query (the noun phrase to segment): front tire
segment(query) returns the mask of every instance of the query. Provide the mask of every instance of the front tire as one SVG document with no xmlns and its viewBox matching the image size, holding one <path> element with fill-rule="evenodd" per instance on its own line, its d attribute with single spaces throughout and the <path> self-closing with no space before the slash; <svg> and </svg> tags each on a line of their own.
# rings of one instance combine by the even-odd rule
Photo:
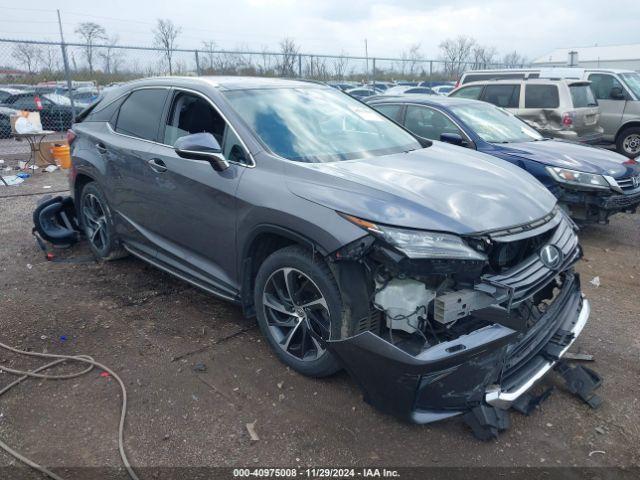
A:
<svg viewBox="0 0 640 480">
<path fill-rule="evenodd" d="M 342 308 L 341 297 L 333 275 L 325 262 L 314 257 L 311 252 L 299 246 L 290 246 L 277 251 L 268 257 L 259 268 L 255 284 L 254 297 L 259 327 L 279 359 L 297 372 L 312 377 L 324 377 L 336 373 L 340 368 L 338 361 L 326 348 L 325 341 L 338 336 L 338 326 Z"/>
<path fill-rule="evenodd" d="M 619 134 L 616 144 L 617 152 L 630 158 L 637 158 L 640 154 L 640 127 L 630 127 L 625 129 Z"/>
<path fill-rule="evenodd" d="M 79 213 L 80 225 L 89 243 L 90 248 L 97 259 L 101 261 L 108 261 L 126 257 L 128 253 L 120 244 L 116 234 L 113 218 L 104 194 L 99 185 L 95 181 L 85 185 L 81 193 L 80 198 Z"/>
</svg>

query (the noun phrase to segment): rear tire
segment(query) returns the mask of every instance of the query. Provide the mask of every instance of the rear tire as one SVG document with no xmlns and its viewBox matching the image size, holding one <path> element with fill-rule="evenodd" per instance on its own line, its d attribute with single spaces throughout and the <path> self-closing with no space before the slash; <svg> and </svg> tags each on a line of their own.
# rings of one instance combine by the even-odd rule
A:
<svg viewBox="0 0 640 480">
<path fill-rule="evenodd" d="M 630 127 L 624 129 L 618 136 L 616 144 L 616 148 L 619 153 L 628 157 L 629 158 L 637 158 L 640 154 L 640 127 Z"/>
<path fill-rule="evenodd" d="M 78 211 L 79 215 L 80 226 L 88 241 L 90 247 L 95 257 L 101 261 L 110 261 L 125 257 L 129 255 L 127 251 L 122 247 L 116 233 L 112 214 L 102 190 L 96 182 L 90 182 L 84 186 L 80 195 Z"/>
<path fill-rule="evenodd" d="M 254 297 L 259 327 L 277 356 L 284 363 L 301 374 L 312 377 L 323 377 L 331 375 L 340 370 L 340 366 L 333 354 L 326 349 L 325 340 L 337 337 L 339 320 L 342 310 L 341 297 L 333 275 L 325 262 L 321 259 L 315 258 L 310 251 L 300 246 L 294 245 L 279 250 L 269 256 L 260 266 L 255 283 Z"/>
</svg>

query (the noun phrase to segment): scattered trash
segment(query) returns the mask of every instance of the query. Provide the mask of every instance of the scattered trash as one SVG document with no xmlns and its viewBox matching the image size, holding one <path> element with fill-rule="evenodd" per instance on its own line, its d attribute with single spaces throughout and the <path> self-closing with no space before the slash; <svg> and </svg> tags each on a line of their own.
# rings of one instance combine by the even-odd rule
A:
<svg viewBox="0 0 640 480">
<path fill-rule="evenodd" d="M 0 165 L 5 163 L 4 159 L 0 159 Z"/>
<path fill-rule="evenodd" d="M 29 178 L 31 175 L 27 173 L 21 172 L 17 174 L 16 173 L 16 177 L 23 179 Z"/>
<path fill-rule="evenodd" d="M 27 166 L 27 162 L 25 161 L 18 161 L 18 165 L 19 169 L 23 169 Z"/>
<path fill-rule="evenodd" d="M 41 340 L 46 340 L 48 337 L 45 335 L 41 335 Z"/>
<path fill-rule="evenodd" d="M 29 169 L 33 171 L 37 170 L 39 168 L 35 165 L 31 165 L 30 167 L 29 165 Z"/>
<path fill-rule="evenodd" d="M 597 433 L 605 435 L 604 434 L 606 433 L 604 429 L 601 427 L 596 427 L 595 430 Z"/>
<path fill-rule="evenodd" d="M 2 177 L 2 181 L 0 181 L 0 186 L 5 186 L 3 185 L 10 186 L 17 185 L 23 182 L 23 178 L 18 175 L 20 174 L 16 175 L 11 175 Z"/>
<path fill-rule="evenodd" d="M 50 165 L 43 169 L 47 172 L 50 173 L 55 171 L 59 168 L 58 167 L 57 165 Z"/>
<path fill-rule="evenodd" d="M 279 393 L 278 399 L 279 401 L 283 401 L 285 399 L 285 395 L 281 393 L 280 395 Z"/>
<path fill-rule="evenodd" d="M 192 394 L 192 398 L 194 401 L 198 401 L 198 397 L 194 394 Z"/>
<path fill-rule="evenodd" d="M 67 336 L 63 335 L 61 336 L 60 337 L 60 341 L 65 342 L 67 340 Z"/>
<path fill-rule="evenodd" d="M 566 352 L 563 358 L 568 359 L 582 361 L 593 361 L 594 359 L 593 355 L 587 354 L 578 353 Z"/>
<path fill-rule="evenodd" d="M 600 285 L 600 280 L 599 276 L 596 276 L 589 282 L 596 287 L 599 287 Z"/>
<path fill-rule="evenodd" d="M 284 382 L 278 382 L 277 385 L 278 388 L 280 389 L 284 388 L 283 387 Z"/>
<path fill-rule="evenodd" d="M 43 185 L 43 189 L 48 189 L 53 188 L 49 185 L 45 185 L 44 187 Z"/>
<path fill-rule="evenodd" d="M 100 373 L 100 377 L 106 378 L 111 376 L 108 372 L 104 371 Z"/>
<path fill-rule="evenodd" d="M 254 442 L 259 441 L 259 437 L 255 431 L 255 427 L 256 421 L 254 421 L 254 422 L 246 424 L 246 428 L 252 441 Z"/>
<path fill-rule="evenodd" d="M 198 363 L 193 366 L 193 371 L 196 372 L 206 372 L 207 370 L 207 368 L 205 364 L 203 363 Z"/>
<path fill-rule="evenodd" d="M 592 451 L 587 455 L 590 457 L 596 454 L 600 454 L 605 455 L 606 453 L 605 451 L 599 450 L 594 450 L 596 451 Z"/>
<path fill-rule="evenodd" d="M 31 264 L 27 264 L 26 266 L 29 270 L 33 268 L 33 265 Z"/>
</svg>

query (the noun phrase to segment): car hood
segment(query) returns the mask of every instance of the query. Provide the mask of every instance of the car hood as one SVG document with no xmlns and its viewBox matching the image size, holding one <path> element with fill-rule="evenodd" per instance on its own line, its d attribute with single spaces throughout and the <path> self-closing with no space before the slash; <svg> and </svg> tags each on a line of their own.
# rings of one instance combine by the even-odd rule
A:
<svg viewBox="0 0 640 480">
<path fill-rule="evenodd" d="M 571 169 L 589 173 L 608 175 L 615 177 L 625 176 L 631 172 L 632 167 L 624 164 L 629 159 L 621 155 L 601 148 L 554 140 L 538 141 L 496 146 L 500 155 L 505 155 L 512 158 L 517 157 L 535 161 L 546 165 Z"/>
<path fill-rule="evenodd" d="M 555 204 L 555 197 L 527 172 L 502 160 L 466 149 L 436 142 L 431 147 L 410 152 L 357 160 L 318 164 L 288 163 L 287 184 L 293 194 L 341 212 L 379 223 L 405 227 L 465 234 L 508 227 L 537 220 L 549 213 Z"/>
</svg>

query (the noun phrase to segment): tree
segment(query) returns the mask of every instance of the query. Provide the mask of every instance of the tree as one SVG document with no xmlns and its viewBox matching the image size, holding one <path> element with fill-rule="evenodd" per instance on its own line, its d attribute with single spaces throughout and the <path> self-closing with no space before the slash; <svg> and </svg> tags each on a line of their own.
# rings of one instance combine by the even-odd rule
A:
<svg viewBox="0 0 640 480">
<path fill-rule="evenodd" d="M 421 51 L 421 45 L 418 43 L 410 46 L 408 53 L 403 53 L 401 57 L 407 60 L 409 67 L 409 75 L 413 78 L 417 71 L 418 64 L 423 58 Z"/>
<path fill-rule="evenodd" d="M 21 65 L 26 68 L 29 75 L 35 73 L 41 52 L 38 46 L 34 44 L 24 43 L 18 43 L 13 47 L 12 57 Z"/>
<path fill-rule="evenodd" d="M 42 47 L 38 57 L 43 68 L 46 72 L 51 73 L 60 70 L 60 65 L 59 48 L 54 47 L 51 45 L 47 45 Z"/>
<path fill-rule="evenodd" d="M 158 19 L 156 28 L 153 30 L 155 46 L 163 50 L 163 54 L 168 63 L 169 75 L 172 75 L 173 71 L 173 54 L 176 48 L 176 38 L 181 34 L 182 29 L 174 24 L 170 19 Z"/>
<path fill-rule="evenodd" d="M 454 39 L 445 39 L 439 46 L 441 52 L 441 56 L 445 63 L 445 72 L 449 77 L 456 78 L 462 74 L 471 58 L 471 54 L 476 43 L 475 39 L 464 36 L 460 36 Z"/>
<path fill-rule="evenodd" d="M 478 44 L 476 44 L 473 48 L 471 56 L 473 62 L 472 69 L 482 69 L 489 68 L 491 64 L 495 62 L 497 51 L 495 47 L 491 47 Z"/>
<path fill-rule="evenodd" d="M 93 73 L 93 63 L 95 43 L 97 42 L 106 40 L 107 36 L 104 27 L 94 22 L 84 22 L 79 24 L 75 31 L 83 40 L 85 44 L 83 48 L 88 65 L 90 75 Z"/>
<path fill-rule="evenodd" d="M 280 53 L 281 51 L 280 59 L 281 61 L 278 67 L 280 76 L 287 77 L 296 77 L 296 72 L 295 67 L 297 59 L 299 58 L 299 47 L 292 38 L 285 38 L 280 43 Z"/>
<path fill-rule="evenodd" d="M 506 68 L 515 68 L 522 67 L 526 62 L 526 58 L 517 53 L 515 50 L 511 52 L 506 54 L 503 58 L 503 63 Z"/>
<path fill-rule="evenodd" d="M 212 40 L 208 41 L 203 41 L 202 44 L 203 48 L 203 52 L 207 60 L 208 65 L 205 69 L 213 70 L 216 56 L 216 50 L 218 50 L 217 43 Z"/>
<path fill-rule="evenodd" d="M 117 72 L 118 68 L 121 63 L 121 51 L 116 46 L 119 41 L 119 37 L 115 35 L 107 39 L 105 48 L 99 53 L 100 58 L 102 58 L 104 66 L 104 73 L 109 74 Z"/>
</svg>

